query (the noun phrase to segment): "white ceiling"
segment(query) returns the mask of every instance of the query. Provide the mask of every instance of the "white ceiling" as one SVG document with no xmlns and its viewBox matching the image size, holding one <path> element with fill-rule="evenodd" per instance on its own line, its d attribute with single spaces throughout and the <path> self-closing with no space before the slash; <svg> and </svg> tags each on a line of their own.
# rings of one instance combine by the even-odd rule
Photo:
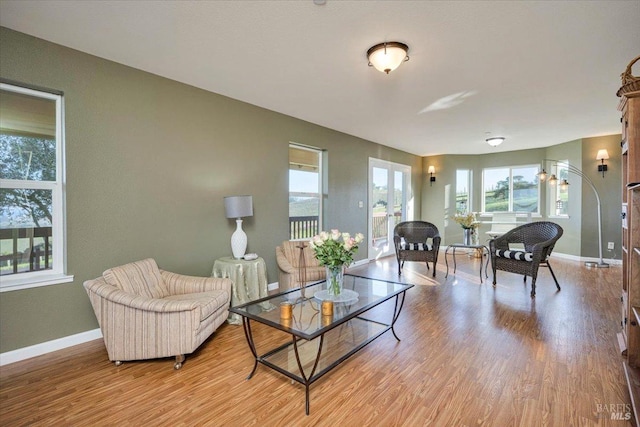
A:
<svg viewBox="0 0 640 427">
<path fill-rule="evenodd" d="M 316 6 L 312 0 L 284 1 L 60 1 L 0 0 L 0 25 L 114 61 L 418 155 L 486 153 L 547 146 L 579 138 L 620 133 L 616 91 L 620 85 L 619 77 L 633 57 L 640 54 L 640 1 L 330 1 Z M 388 76 L 367 66 L 366 49 L 384 41 L 398 41 L 408 44 L 410 60 Z M 508 138 L 495 149 L 484 142 L 487 133 Z"/>
</svg>

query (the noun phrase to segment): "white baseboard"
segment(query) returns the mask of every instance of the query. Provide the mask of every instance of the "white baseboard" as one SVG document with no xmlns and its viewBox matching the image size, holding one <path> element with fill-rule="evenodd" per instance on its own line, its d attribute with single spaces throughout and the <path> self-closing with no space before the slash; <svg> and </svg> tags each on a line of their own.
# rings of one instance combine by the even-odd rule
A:
<svg viewBox="0 0 640 427">
<path fill-rule="evenodd" d="M 587 257 L 583 257 L 574 255 L 566 254 L 555 252 L 550 256 L 553 258 L 559 258 L 583 262 L 598 262 L 600 258 Z M 622 265 L 622 260 L 616 259 L 606 259 L 606 258 L 602 260 L 607 264 L 614 265 Z"/>
<path fill-rule="evenodd" d="M 6 365 L 59 350 L 101 338 L 103 337 L 100 328 L 88 331 L 65 337 L 11 351 L 0 354 L 0 366 Z"/>
</svg>

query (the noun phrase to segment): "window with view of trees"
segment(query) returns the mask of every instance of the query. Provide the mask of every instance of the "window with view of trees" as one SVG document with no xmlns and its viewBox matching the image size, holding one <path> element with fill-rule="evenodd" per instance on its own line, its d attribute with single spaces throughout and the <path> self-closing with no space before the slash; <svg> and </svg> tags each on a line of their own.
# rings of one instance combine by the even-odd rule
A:
<svg viewBox="0 0 640 427">
<path fill-rule="evenodd" d="M 456 212 L 463 213 L 468 213 L 471 209 L 471 171 L 467 169 L 457 169 L 456 172 Z"/>
<path fill-rule="evenodd" d="M 26 287 L 35 283 L 46 284 L 57 276 L 62 276 L 64 272 L 63 186 L 62 95 L 39 91 L 2 83 L 0 89 L 0 193 L 0 274 L 2 278 L 0 288 L 5 289 L 17 286 Z"/>
<path fill-rule="evenodd" d="M 482 207 L 484 212 L 510 212 L 539 213 L 539 184 L 537 176 L 539 169 L 538 165 L 510 167 L 488 168 L 483 170 L 483 192 Z"/>
<path fill-rule="evenodd" d="M 321 151 L 307 147 L 291 144 L 289 148 L 289 227 L 291 240 L 302 239 L 307 239 L 318 233 L 321 229 L 322 195 L 321 186 L 322 182 L 321 171 Z"/>
</svg>

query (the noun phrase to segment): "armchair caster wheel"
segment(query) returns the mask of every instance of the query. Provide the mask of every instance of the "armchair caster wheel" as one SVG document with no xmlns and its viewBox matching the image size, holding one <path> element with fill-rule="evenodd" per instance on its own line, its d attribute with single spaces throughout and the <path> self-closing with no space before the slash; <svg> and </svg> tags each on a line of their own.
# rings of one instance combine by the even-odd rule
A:
<svg viewBox="0 0 640 427">
<path fill-rule="evenodd" d="M 115 366 L 120 366 L 124 363 L 123 362 L 118 360 L 114 362 Z"/>
<path fill-rule="evenodd" d="M 175 359 L 174 369 L 177 370 L 181 369 L 182 366 L 185 359 L 185 356 L 183 355 L 177 355 Z"/>
</svg>

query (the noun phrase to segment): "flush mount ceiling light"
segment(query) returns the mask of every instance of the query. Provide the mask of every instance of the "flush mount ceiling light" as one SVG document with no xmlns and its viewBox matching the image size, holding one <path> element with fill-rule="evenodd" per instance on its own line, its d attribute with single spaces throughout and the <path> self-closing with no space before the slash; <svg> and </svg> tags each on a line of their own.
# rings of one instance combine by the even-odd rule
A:
<svg viewBox="0 0 640 427">
<path fill-rule="evenodd" d="M 486 141 L 490 146 L 495 147 L 499 145 L 504 142 L 505 138 L 503 137 L 490 137 L 492 138 L 487 138 Z"/>
<path fill-rule="evenodd" d="M 367 50 L 368 65 L 372 66 L 378 70 L 387 74 L 396 69 L 401 63 L 409 60 L 407 45 L 399 42 L 384 42 L 376 45 Z"/>
</svg>

